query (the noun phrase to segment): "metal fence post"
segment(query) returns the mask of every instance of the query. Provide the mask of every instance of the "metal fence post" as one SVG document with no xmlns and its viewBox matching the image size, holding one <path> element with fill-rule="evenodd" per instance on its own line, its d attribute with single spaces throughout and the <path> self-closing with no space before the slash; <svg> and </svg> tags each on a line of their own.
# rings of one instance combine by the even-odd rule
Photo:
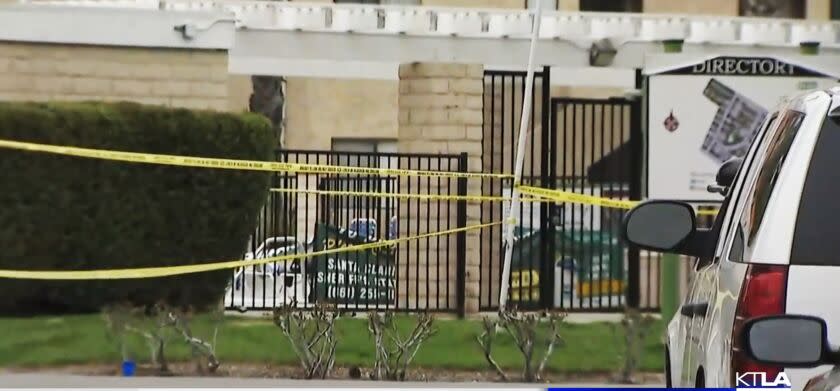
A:
<svg viewBox="0 0 840 391">
<path fill-rule="evenodd" d="M 641 104 L 638 100 L 631 101 L 630 146 L 633 152 L 631 155 L 635 157 L 631 162 L 632 166 L 629 193 L 631 199 L 638 200 L 642 198 L 642 182 L 643 178 L 641 157 L 643 148 L 642 141 Z M 640 292 L 641 288 L 640 277 L 641 270 L 640 265 L 640 251 L 638 247 L 630 245 L 628 251 L 628 282 L 626 307 L 636 309 L 640 308 Z"/>
<path fill-rule="evenodd" d="M 456 237 L 456 250 L 457 254 L 456 258 L 457 266 L 457 294 L 458 316 L 464 318 L 466 310 L 466 267 L 467 261 L 466 238 L 467 233 L 461 230 Z M 467 227 L 467 201 L 462 199 L 457 202 L 457 220 L 456 224 L 458 228 Z M 457 178 L 457 191 L 459 196 L 467 196 L 467 178 Z M 458 168 L 460 172 L 467 172 L 468 164 L 468 153 L 460 153 Z"/>
<path fill-rule="evenodd" d="M 556 115 L 556 107 L 550 95 L 550 67 L 545 65 L 541 80 L 542 84 L 541 115 L 542 136 L 541 141 L 541 182 L 543 188 L 556 189 L 556 128 L 552 120 Z M 540 208 L 541 236 L 542 236 L 540 281 L 539 283 L 541 307 L 545 309 L 553 309 L 554 285 L 556 277 L 554 273 L 555 251 L 555 223 L 554 218 L 555 206 L 551 203 L 543 203 Z"/>
</svg>

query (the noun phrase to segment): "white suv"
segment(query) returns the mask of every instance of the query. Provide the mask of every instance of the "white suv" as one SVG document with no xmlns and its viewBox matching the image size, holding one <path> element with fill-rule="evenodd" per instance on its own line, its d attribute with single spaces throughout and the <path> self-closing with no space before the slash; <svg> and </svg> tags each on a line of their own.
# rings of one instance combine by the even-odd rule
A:
<svg viewBox="0 0 840 391">
<path fill-rule="evenodd" d="M 666 377 L 668 387 L 735 387 L 736 374 L 765 371 L 767 379 L 774 379 L 779 372 L 785 371 L 795 390 L 801 390 L 808 379 L 827 370 L 825 366 L 807 369 L 787 368 L 757 363 L 747 356 L 737 337 L 742 326 L 750 318 L 788 313 L 813 315 L 826 319 L 829 342 L 836 347 L 840 342 L 840 87 L 831 90 L 806 93 L 788 99 L 769 115 L 743 158 L 725 163 L 717 177 L 719 189 L 726 196 L 711 229 L 697 229 L 694 209 L 686 203 L 671 201 L 648 201 L 637 206 L 625 216 L 625 239 L 641 248 L 692 256 L 694 270 L 692 283 L 679 311 L 668 325 L 666 344 Z"/>
</svg>

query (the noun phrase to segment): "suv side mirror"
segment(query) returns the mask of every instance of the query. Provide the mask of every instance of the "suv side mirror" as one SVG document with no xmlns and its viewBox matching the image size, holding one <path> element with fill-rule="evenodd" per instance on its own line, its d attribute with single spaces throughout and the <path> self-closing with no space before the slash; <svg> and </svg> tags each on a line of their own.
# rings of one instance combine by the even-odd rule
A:
<svg viewBox="0 0 840 391">
<path fill-rule="evenodd" d="M 798 315 L 777 315 L 749 319 L 744 326 L 741 337 L 741 344 L 746 350 L 748 357 L 757 362 L 764 364 L 804 368 L 815 367 L 825 363 L 829 363 L 831 354 L 828 346 L 826 321 L 818 317 Z"/>
<path fill-rule="evenodd" d="M 627 241 L 644 249 L 665 252 L 677 252 L 692 235 L 695 231 L 696 218 L 692 206 L 686 203 L 673 201 L 647 201 L 636 206 L 628 212 L 624 219 L 624 236 Z"/>
<path fill-rule="evenodd" d="M 727 188 L 731 186 L 743 161 L 743 158 L 733 158 L 726 161 L 719 169 L 716 175 L 716 183 L 720 186 L 727 187 Z"/>
<path fill-rule="evenodd" d="M 707 187 L 708 192 L 717 193 L 725 196 L 729 188 L 732 184 L 743 161 L 743 158 L 732 158 L 723 163 L 723 164 L 719 169 L 716 175 L 716 185 L 711 185 Z"/>
</svg>

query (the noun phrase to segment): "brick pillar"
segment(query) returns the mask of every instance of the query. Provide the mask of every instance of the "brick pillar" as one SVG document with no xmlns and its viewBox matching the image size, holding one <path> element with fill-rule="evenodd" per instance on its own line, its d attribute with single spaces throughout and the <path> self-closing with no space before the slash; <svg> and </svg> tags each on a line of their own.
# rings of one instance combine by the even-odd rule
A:
<svg viewBox="0 0 840 391">
<path fill-rule="evenodd" d="M 398 100 L 399 117 L 398 148 L 401 153 L 436 153 L 453 154 L 468 153 L 468 171 L 481 172 L 483 107 L 483 65 L 422 63 L 400 65 L 399 95 Z M 407 275 L 414 281 L 416 261 L 423 265 L 430 262 L 434 268 L 447 270 L 451 278 L 443 282 L 449 289 L 446 299 L 454 306 L 457 295 L 456 289 L 455 235 L 451 235 L 448 239 L 450 254 L 441 254 L 434 246 L 430 246 L 417 257 L 415 243 L 400 258 L 408 261 Z M 401 220 L 408 224 L 401 224 L 401 236 L 437 231 L 437 225 L 455 227 L 456 203 L 452 202 L 450 211 L 426 213 L 422 205 L 418 208 L 415 203 L 401 209 Z M 477 313 L 479 305 L 479 230 L 467 232 L 467 257 L 466 262 L 465 313 Z M 481 223 L 479 203 L 469 203 L 467 207 L 467 226 Z M 417 184 L 409 190 L 403 183 L 400 190 L 425 193 L 427 188 L 437 186 L 437 180 L 431 181 L 408 179 Z M 457 179 L 444 179 L 440 193 L 457 194 Z M 481 194 L 481 183 L 479 179 L 468 179 L 467 194 Z M 416 292 L 410 292 L 406 297 L 400 297 L 401 303 L 414 307 L 412 296 L 418 296 Z M 426 302 L 422 292 L 418 297 L 419 305 L 422 309 Z M 444 299 L 431 290 L 427 295 Z M 425 166 L 410 166 L 414 169 L 429 169 Z M 416 217 L 420 217 L 420 230 L 417 229 Z M 418 280 L 422 284 L 426 283 L 423 274 Z M 444 262 L 447 255 L 452 259 L 449 263 Z M 438 194 L 436 187 L 431 193 Z"/>
</svg>

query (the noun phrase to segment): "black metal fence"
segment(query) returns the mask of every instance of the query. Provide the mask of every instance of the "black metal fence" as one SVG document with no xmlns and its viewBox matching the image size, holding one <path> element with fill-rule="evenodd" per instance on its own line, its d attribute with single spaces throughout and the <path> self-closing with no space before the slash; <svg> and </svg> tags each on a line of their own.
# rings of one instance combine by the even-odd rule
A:
<svg viewBox="0 0 840 391">
<path fill-rule="evenodd" d="M 482 164 L 485 172 L 510 173 L 514 171 L 517 138 L 525 92 L 525 73 L 516 71 L 484 71 L 484 123 Z M 540 203 L 522 202 L 515 233 L 518 242 L 514 247 L 513 260 L 511 268 L 509 302 L 521 308 L 540 308 L 552 294 L 550 285 L 543 282 L 551 273 L 549 265 L 549 245 L 550 233 L 542 228 L 548 226 L 549 210 Z M 544 167 L 548 162 L 551 135 L 550 120 L 549 91 L 550 69 L 546 67 L 534 74 L 535 79 L 532 94 L 533 103 L 529 124 L 531 131 L 528 138 L 523 169 L 523 184 L 541 187 L 551 187 L 551 172 Z M 479 309 L 483 311 L 495 310 L 498 306 L 501 285 L 504 250 L 503 226 L 494 226 L 481 230 L 480 237 Z M 484 195 L 507 196 L 511 194 L 512 180 L 492 179 L 482 179 L 482 191 Z M 503 221 L 508 214 L 507 203 L 485 204 L 481 206 L 482 222 Z"/>
<path fill-rule="evenodd" d="M 659 307 L 659 275 L 658 260 L 641 259 L 638 249 L 627 246 L 621 239 L 620 231 L 624 210 L 597 206 L 565 203 L 554 207 L 560 223 L 553 226 L 557 239 L 551 244 L 559 257 L 555 262 L 555 283 L 563 287 L 553 305 L 564 310 L 587 311 L 616 311 L 628 306 L 652 311 Z M 641 146 L 641 127 L 638 102 L 621 99 L 594 100 L 588 99 L 553 98 L 552 105 L 553 138 L 550 169 L 557 182 L 553 184 L 557 189 L 612 199 L 637 200 L 641 198 L 641 167 L 643 156 Z"/>
<path fill-rule="evenodd" d="M 504 256 L 503 225 L 480 229 L 476 251 L 471 246 L 469 255 L 478 258 L 478 274 L 467 275 L 467 246 L 467 233 L 425 237 L 373 250 L 303 257 L 235 270 L 225 301 L 227 309 L 268 310 L 282 306 L 310 308 L 317 302 L 326 302 L 351 311 L 378 310 L 456 312 L 464 314 L 468 292 L 472 301 L 477 278 L 479 311 L 490 311 L 498 309 Z M 346 246 L 444 231 L 467 225 L 467 202 L 448 199 L 416 199 L 401 195 L 467 195 L 467 179 L 339 174 L 274 174 L 271 189 L 246 253 L 246 259 L 311 253 Z M 570 312 L 611 312 L 630 307 L 651 311 L 660 309 L 660 254 L 639 251 L 622 242 L 619 229 L 625 210 L 569 203 L 544 203 L 526 199 L 522 201 L 516 223 L 508 302 L 522 309 L 554 308 Z M 548 67 L 536 72 L 522 184 L 614 199 L 635 200 L 642 198 L 642 162 L 640 102 L 622 98 L 604 99 L 551 98 Z M 486 71 L 484 78 L 484 120 L 482 172 L 512 173 L 525 86 L 525 72 Z M 467 154 L 449 155 L 285 150 L 277 152 L 277 160 L 282 162 L 440 171 L 467 172 Z M 512 180 L 481 178 L 482 195 L 510 196 L 513 185 Z M 507 203 L 480 203 L 480 222 L 487 223 L 505 220 Z"/>
<path fill-rule="evenodd" d="M 521 308 L 555 308 L 572 312 L 608 312 L 621 310 L 627 306 L 653 311 L 659 309 L 659 255 L 642 257 L 638 249 L 628 247 L 621 239 L 619 229 L 624 210 L 569 203 L 522 202 L 515 231 L 509 302 Z M 535 74 L 534 102 L 525 156 L 523 184 L 608 198 L 630 200 L 641 199 L 641 168 L 642 158 L 640 102 L 622 98 L 594 99 L 551 98 L 549 69 L 545 68 Z M 526 76 L 524 72 L 485 71 L 485 114 L 483 163 L 485 171 L 512 173 Z M 501 227 L 482 231 L 481 285 L 480 310 L 496 310 L 498 306 L 504 248 Z M 485 180 L 482 187 L 485 194 L 507 195 L 512 182 Z M 506 212 L 501 207 L 485 206 L 482 211 L 482 221 L 492 221 L 503 217 Z"/>
<path fill-rule="evenodd" d="M 441 196 L 466 195 L 466 180 L 457 178 L 378 176 L 347 174 L 277 174 L 272 176 L 271 189 L 245 254 L 246 258 L 264 259 L 277 256 L 306 254 L 351 245 L 371 243 L 389 239 L 405 238 L 466 226 L 466 202 L 443 199 L 400 198 L 399 194 L 416 194 Z M 235 270 L 225 298 L 225 308 L 239 310 L 268 310 L 283 306 L 310 308 L 317 302 L 335 304 L 338 308 L 353 311 L 376 310 L 458 312 L 464 311 L 465 232 L 444 236 L 435 236 L 401 242 L 396 246 L 285 260 Z M 277 153 L 277 160 L 290 163 L 325 164 L 403 169 L 463 172 L 467 167 L 467 155 L 449 155 L 283 150 Z"/>
</svg>

